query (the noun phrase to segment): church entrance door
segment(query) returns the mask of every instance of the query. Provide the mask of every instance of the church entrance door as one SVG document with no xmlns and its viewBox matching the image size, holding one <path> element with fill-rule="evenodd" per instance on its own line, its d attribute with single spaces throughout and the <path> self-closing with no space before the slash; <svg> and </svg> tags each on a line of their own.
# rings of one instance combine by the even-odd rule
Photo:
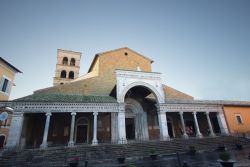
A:
<svg viewBox="0 0 250 167">
<path fill-rule="evenodd" d="M 5 139 L 5 136 L 0 136 L 0 148 L 3 148 L 4 143 Z"/>
<path fill-rule="evenodd" d="M 82 117 L 78 119 L 76 125 L 75 140 L 76 143 L 87 143 L 88 141 L 89 125 L 88 118 L 84 117 Z"/>
<path fill-rule="evenodd" d="M 173 133 L 173 129 L 172 124 L 171 122 L 166 123 L 168 124 L 168 129 L 169 135 L 172 139 L 174 137 Z"/>
<path fill-rule="evenodd" d="M 88 126 L 86 125 L 78 125 L 77 128 L 76 143 L 86 143 L 87 141 L 87 134 Z"/>
<path fill-rule="evenodd" d="M 134 140 L 135 138 L 135 123 L 134 118 L 127 118 L 125 119 L 126 129 L 126 136 L 127 140 Z"/>
</svg>

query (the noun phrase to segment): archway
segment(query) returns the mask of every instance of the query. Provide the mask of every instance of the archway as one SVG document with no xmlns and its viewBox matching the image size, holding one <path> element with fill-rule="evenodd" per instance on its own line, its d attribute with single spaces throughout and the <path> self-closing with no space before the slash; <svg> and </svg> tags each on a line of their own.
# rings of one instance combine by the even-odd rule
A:
<svg viewBox="0 0 250 167">
<path fill-rule="evenodd" d="M 62 78 L 66 78 L 66 74 L 67 75 L 65 70 L 62 70 L 61 73 L 60 77 Z"/>
<path fill-rule="evenodd" d="M 75 59 L 73 58 L 71 58 L 70 63 L 71 66 L 75 66 Z"/>
<path fill-rule="evenodd" d="M 68 58 L 66 57 L 64 57 L 62 63 L 64 65 L 68 65 Z"/>
<path fill-rule="evenodd" d="M 89 125 L 88 119 L 85 117 L 80 117 L 76 122 L 75 138 L 75 143 L 87 143 L 88 141 Z"/>
<path fill-rule="evenodd" d="M 156 101 L 158 102 L 156 103 L 163 103 L 165 102 L 164 95 L 160 95 L 163 93 L 160 92 L 153 86 L 152 85 L 145 82 L 137 81 L 139 82 L 134 82 L 125 87 L 117 96 L 117 101 L 121 103 L 123 103 L 125 101 L 125 97 L 129 91 L 131 89 L 136 87 L 140 87 L 143 88 L 148 91 L 154 96 Z"/>
<path fill-rule="evenodd" d="M 158 102 L 156 96 L 153 94 L 151 90 L 143 86 L 135 86 L 130 89 L 126 92 L 125 97 L 124 104 L 125 102 L 125 120 L 126 136 L 127 140 L 140 140 L 159 139 L 160 137 L 159 125 L 157 111 L 156 106 Z M 156 123 L 155 121 L 156 118 Z"/>
<path fill-rule="evenodd" d="M 69 73 L 69 79 L 74 79 L 74 73 L 75 72 L 71 71 Z"/>
</svg>

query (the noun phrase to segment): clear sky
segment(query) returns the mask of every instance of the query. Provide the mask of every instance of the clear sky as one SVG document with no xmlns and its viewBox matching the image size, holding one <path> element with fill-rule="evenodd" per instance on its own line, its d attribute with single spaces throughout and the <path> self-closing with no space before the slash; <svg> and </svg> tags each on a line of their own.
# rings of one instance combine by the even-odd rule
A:
<svg viewBox="0 0 250 167">
<path fill-rule="evenodd" d="M 23 74 L 17 74 L 15 81 L 16 86 L 12 90 L 11 100 L 13 99 L 31 94 L 35 90 L 52 86 L 55 70 L 57 49 L 60 48 L 82 52 L 80 72 L 81 75 L 86 73 L 96 53 L 115 49 L 126 46 L 154 60 L 153 71 L 162 73 L 163 82 L 170 86 L 193 96 L 197 99 L 222 100 L 250 100 L 250 0 L 171 0 L 155 0 L 77 0 L 71 1 L 67 0 L 0 0 L 0 55 L 23 72 Z"/>
</svg>

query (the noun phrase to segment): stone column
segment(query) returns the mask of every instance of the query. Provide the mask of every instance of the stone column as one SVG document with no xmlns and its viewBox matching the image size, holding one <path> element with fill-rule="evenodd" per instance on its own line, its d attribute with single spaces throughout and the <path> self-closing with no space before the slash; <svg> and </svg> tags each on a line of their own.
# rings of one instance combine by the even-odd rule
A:
<svg viewBox="0 0 250 167">
<path fill-rule="evenodd" d="M 184 120 L 183 116 L 183 112 L 179 112 L 180 117 L 183 131 L 183 138 L 186 138 L 187 140 L 188 136 L 186 132 L 186 129 Z"/>
<path fill-rule="evenodd" d="M 75 120 L 76 112 L 71 112 L 71 117 L 72 115 L 71 120 L 71 125 L 70 134 L 70 138 L 68 144 L 69 147 L 73 147 L 74 145 L 74 140 L 73 140 L 75 125 Z"/>
<path fill-rule="evenodd" d="M 118 144 L 125 144 L 127 143 L 126 134 L 125 119 L 125 104 L 123 103 L 119 103 L 117 121 L 118 123 Z"/>
<path fill-rule="evenodd" d="M 40 148 L 45 149 L 48 145 L 47 144 L 47 140 L 49 128 L 50 120 L 50 116 L 53 115 L 49 112 L 47 113 L 46 114 L 46 121 L 44 131 L 42 145 L 41 143 Z"/>
<path fill-rule="evenodd" d="M 210 132 L 210 136 L 213 137 L 215 136 L 211 122 L 209 115 L 209 112 L 204 113 L 206 114 L 206 117 L 207 119 Z"/>
<path fill-rule="evenodd" d="M 216 116 L 217 116 L 217 118 L 220 129 L 222 135 L 229 135 L 229 131 L 228 130 L 226 121 L 224 116 L 223 111 L 219 112 L 218 112 Z"/>
<path fill-rule="evenodd" d="M 94 112 L 93 115 L 94 116 L 93 123 L 93 136 L 92 145 L 98 145 L 97 134 L 97 120 L 98 112 Z"/>
<path fill-rule="evenodd" d="M 113 143 L 117 143 L 118 141 L 118 126 L 117 126 L 118 124 L 117 119 L 118 121 L 117 114 L 118 113 L 114 112 L 112 113 L 111 114 L 111 128 L 110 126 L 111 130 L 111 142 Z"/>
<path fill-rule="evenodd" d="M 195 124 L 196 133 L 196 137 L 201 138 L 202 138 L 202 134 L 200 133 L 199 124 L 198 123 L 196 114 L 198 113 L 194 112 L 193 113 Z"/>
<path fill-rule="evenodd" d="M 12 116 L 11 125 L 9 130 L 9 134 L 7 140 L 6 147 L 17 147 L 19 144 L 20 139 L 21 135 L 22 128 L 23 124 L 23 113 L 15 112 L 14 112 Z"/>
<path fill-rule="evenodd" d="M 156 106 L 158 111 L 158 117 L 160 132 L 160 140 L 165 141 L 170 140 L 169 134 L 168 131 L 167 119 L 166 114 L 161 107 L 162 106 Z"/>
</svg>

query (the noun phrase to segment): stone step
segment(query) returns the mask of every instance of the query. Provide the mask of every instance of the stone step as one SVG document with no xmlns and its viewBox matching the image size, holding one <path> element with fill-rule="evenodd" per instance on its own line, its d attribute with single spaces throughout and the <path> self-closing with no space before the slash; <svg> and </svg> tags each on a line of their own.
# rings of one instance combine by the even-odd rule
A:
<svg viewBox="0 0 250 167">
<path fill-rule="evenodd" d="M 76 157 L 80 157 L 80 161 L 84 162 L 86 160 L 93 160 L 97 162 L 100 161 L 100 162 L 104 161 L 111 162 L 115 159 L 120 156 L 122 150 L 124 155 L 129 158 L 130 157 L 148 157 L 151 149 L 155 149 L 158 154 L 165 155 L 177 152 L 187 152 L 190 146 L 195 146 L 196 149 L 201 150 L 214 150 L 220 145 L 224 145 L 230 149 L 234 149 L 236 141 L 241 143 L 244 145 L 249 145 L 249 141 L 243 138 L 227 137 L 217 137 L 215 138 L 193 139 L 186 140 L 182 139 L 174 139 L 170 141 L 152 141 L 133 143 L 128 144 L 124 145 L 110 144 L 101 144 L 97 146 L 83 145 L 78 145 L 74 148 L 60 147 L 49 148 L 45 150 L 35 149 L 31 149 L 7 151 L 0 159 L 1 164 L 7 164 L 11 162 L 16 164 L 25 162 L 29 157 L 27 156 L 32 155 L 32 165 L 36 165 L 38 166 L 45 161 L 51 162 L 55 165 L 59 164 L 63 166 L 68 164 L 69 158 Z"/>
</svg>

